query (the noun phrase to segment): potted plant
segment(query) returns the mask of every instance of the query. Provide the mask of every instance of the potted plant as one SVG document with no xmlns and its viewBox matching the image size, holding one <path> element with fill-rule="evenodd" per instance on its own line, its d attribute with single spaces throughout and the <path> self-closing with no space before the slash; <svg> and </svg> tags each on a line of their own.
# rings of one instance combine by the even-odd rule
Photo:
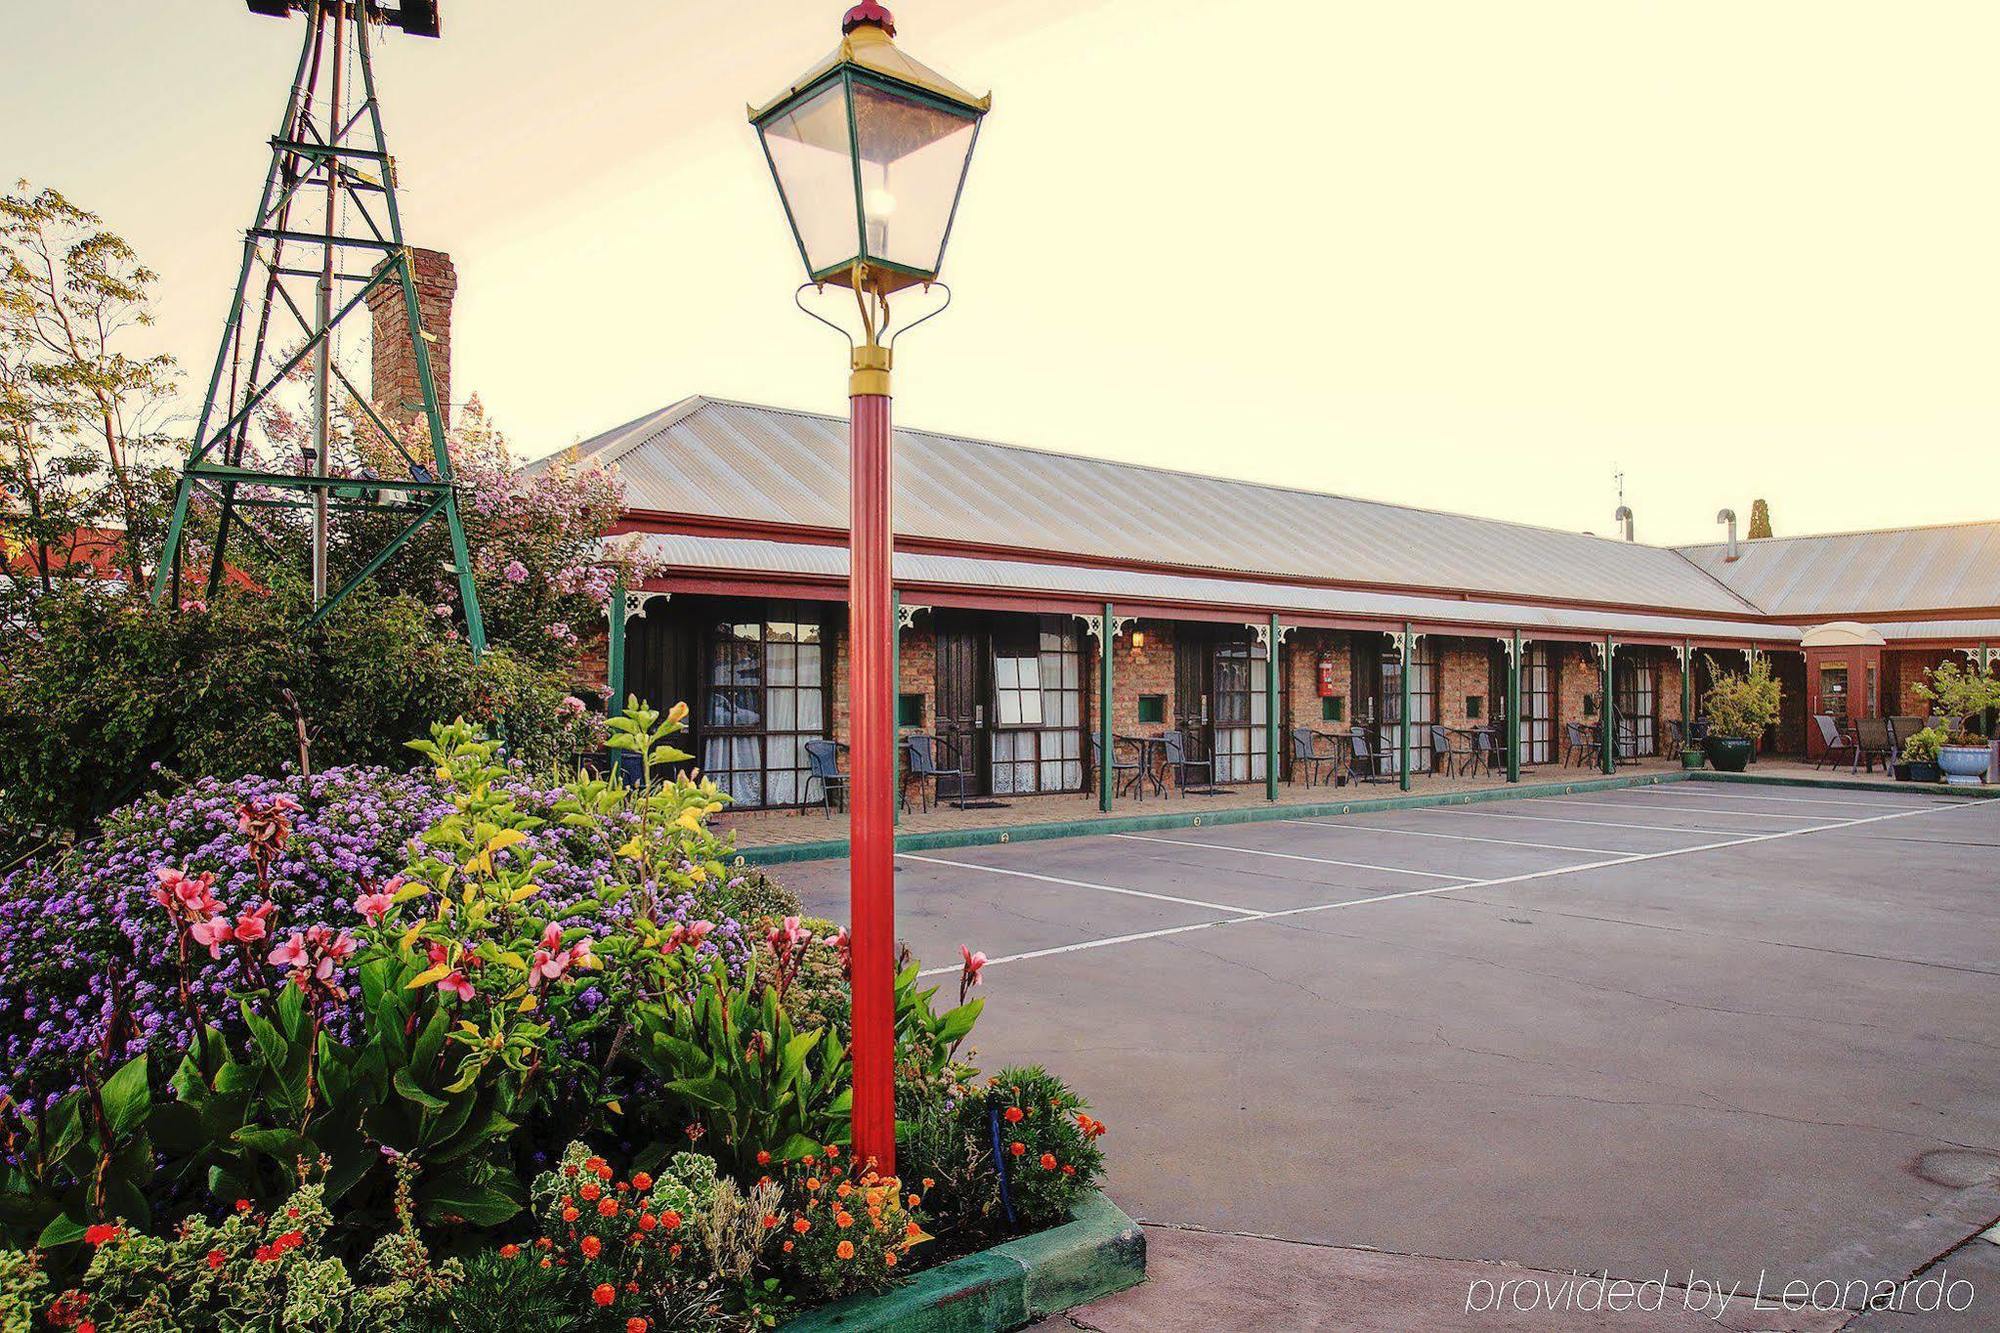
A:
<svg viewBox="0 0 2000 1333">
<path fill-rule="evenodd" d="M 1751 758 L 1756 740 L 1778 718 L 1781 692 L 1766 660 L 1759 658 L 1746 674 L 1726 673 L 1720 676 L 1705 696 L 1704 705 L 1709 727 L 1703 746 L 1710 762 L 1718 772 L 1741 773 Z"/>
<path fill-rule="evenodd" d="M 1902 762 L 1894 766 L 1897 780 L 1934 783 L 1942 780 L 1938 760 L 1940 751 L 1947 739 L 1944 731 L 1938 728 L 1927 727 L 1912 734 L 1902 750 Z"/>
<path fill-rule="evenodd" d="M 1974 728 L 1990 709 L 2000 708 L 2000 680 L 1953 662 L 1945 662 L 1928 671 L 1929 683 L 1916 686 L 1916 693 L 1931 702 L 1935 712 L 1942 717 L 1947 739 L 1938 749 L 1937 761 L 1947 783 L 1954 785 L 1981 785 L 1989 763 L 1989 745 Z"/>
<path fill-rule="evenodd" d="M 1707 760 L 1705 752 L 1698 743 L 1690 743 L 1681 750 L 1680 758 L 1684 770 L 1698 770 L 1702 768 Z"/>
</svg>

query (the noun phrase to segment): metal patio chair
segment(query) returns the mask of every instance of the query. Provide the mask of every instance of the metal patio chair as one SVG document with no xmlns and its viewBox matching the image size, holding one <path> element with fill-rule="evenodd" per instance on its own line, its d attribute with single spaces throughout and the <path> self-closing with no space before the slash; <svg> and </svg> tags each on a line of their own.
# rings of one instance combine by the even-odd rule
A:
<svg viewBox="0 0 2000 1333">
<path fill-rule="evenodd" d="M 908 787 L 913 781 L 918 789 L 922 810 L 927 812 L 932 804 L 943 804 L 937 783 L 944 775 L 956 778 L 955 806 L 962 811 L 966 808 L 966 789 L 972 775 L 959 766 L 945 766 L 939 759 L 941 744 L 937 737 L 926 734 L 912 734 L 903 740 L 908 762 L 904 773 L 901 797 L 902 809 L 908 810 Z M 928 781 L 930 785 L 928 796 L 924 784 Z"/>
<path fill-rule="evenodd" d="M 1500 767 L 1501 759 L 1500 727 L 1480 727 L 1470 733 L 1474 752 L 1475 773 L 1495 770 Z"/>
<path fill-rule="evenodd" d="M 1127 780 L 1123 775 L 1129 775 L 1129 782 L 1135 789 L 1142 778 L 1140 762 L 1135 758 L 1122 760 L 1117 757 L 1115 745 L 1110 765 L 1113 781 L 1113 792 L 1115 797 Z M 1089 737 L 1090 749 L 1094 770 L 1101 771 L 1105 762 L 1102 737 L 1094 733 Z"/>
<path fill-rule="evenodd" d="M 1887 772 L 1895 759 L 1887 721 L 1881 718 L 1867 718 L 1854 719 L 1854 757 L 1849 772 L 1858 771 L 1864 762 L 1871 773 L 1878 758 Z"/>
<path fill-rule="evenodd" d="M 1564 747 L 1563 766 L 1589 767 L 1592 762 L 1595 751 L 1586 733 L 1585 725 L 1579 722 L 1566 722 L 1564 726 Z"/>
<path fill-rule="evenodd" d="M 833 809 L 835 794 L 839 794 L 842 810 L 846 809 L 850 778 L 839 771 L 838 752 L 845 747 L 831 740 L 819 739 L 806 742 L 803 747 L 809 766 L 801 791 L 800 814 L 811 804 L 811 785 L 816 781 L 821 785 L 821 800 L 825 816 L 830 819 Z"/>
<path fill-rule="evenodd" d="M 1837 765 L 1841 762 L 1852 763 L 1856 756 L 1857 743 L 1854 737 L 1842 729 L 1836 719 L 1830 714 L 1815 714 L 1813 720 L 1823 747 L 1822 753 L 1813 765 L 1817 769 L 1826 765 Z"/>
<path fill-rule="evenodd" d="M 1444 775 L 1449 778 L 1470 774 L 1477 757 L 1468 734 L 1462 730 L 1439 724 L 1429 726 L 1433 756 L 1433 771 L 1438 762 L 1442 760 Z"/>
<path fill-rule="evenodd" d="M 1309 727 L 1294 727 L 1291 733 L 1292 749 L 1292 780 L 1295 785 L 1302 769 L 1306 778 L 1306 784 L 1309 789 L 1317 784 L 1322 765 L 1333 774 L 1338 785 L 1340 758 L 1338 754 L 1322 754 L 1317 751 L 1316 744 L 1319 734 Z"/>
<path fill-rule="evenodd" d="M 1383 756 L 1364 727 L 1356 726 L 1350 730 L 1349 745 L 1349 773 L 1356 783 L 1375 783 L 1391 781 L 1390 777 L 1381 771 Z"/>
<path fill-rule="evenodd" d="M 1184 732 L 1172 730 L 1161 733 L 1159 740 L 1163 752 L 1165 769 L 1174 772 L 1176 784 L 1184 800 L 1188 793 L 1187 779 L 1190 770 L 1198 770 L 1205 774 L 1205 787 L 1211 791 L 1215 785 L 1213 759 L 1191 759 L 1187 757 Z"/>
</svg>

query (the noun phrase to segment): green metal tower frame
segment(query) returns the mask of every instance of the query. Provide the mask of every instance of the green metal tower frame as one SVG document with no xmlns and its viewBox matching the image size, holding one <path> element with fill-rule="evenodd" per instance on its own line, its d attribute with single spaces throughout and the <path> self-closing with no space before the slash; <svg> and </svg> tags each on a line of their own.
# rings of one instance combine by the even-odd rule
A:
<svg viewBox="0 0 2000 1333">
<path fill-rule="evenodd" d="M 233 528 L 259 535 L 246 510 L 307 508 L 314 513 L 314 609 L 306 625 L 317 625 L 426 525 L 439 517 L 447 524 L 470 647 L 483 654 L 486 641 L 416 286 L 396 193 L 396 171 L 384 131 L 371 50 L 371 27 L 398 26 L 415 36 L 438 36 L 435 0 L 390 12 L 371 0 L 247 0 L 251 11 L 278 17 L 304 12 L 306 33 L 253 225 L 246 231 L 238 280 L 187 459 L 152 592 L 156 604 L 171 591 L 178 604 L 192 498 L 197 490 L 218 500 L 220 513 L 205 586 L 211 594 L 222 579 Z M 399 285 L 430 444 L 428 463 L 413 455 L 331 356 L 333 333 L 381 287 Z M 312 357 L 316 411 L 314 463 L 304 472 L 276 472 L 245 464 L 250 432 L 260 404 Z M 339 475 L 330 468 L 329 404 L 337 384 L 360 406 L 364 420 L 408 465 L 408 479 Z M 407 523 L 330 594 L 326 591 L 327 525 L 332 515 L 372 510 L 408 515 Z M 361 78 L 360 105 L 349 109 L 342 101 L 343 46 L 350 34 Z M 281 357 L 273 351 L 273 321 L 288 315 L 305 341 Z M 293 225 L 293 209 L 311 195 L 325 200 L 317 230 Z M 316 279 L 314 309 L 307 311 L 286 285 Z M 358 253 L 374 260 L 366 272 L 344 271 L 342 260 Z M 255 284 L 263 289 L 253 326 L 247 319 Z"/>
</svg>

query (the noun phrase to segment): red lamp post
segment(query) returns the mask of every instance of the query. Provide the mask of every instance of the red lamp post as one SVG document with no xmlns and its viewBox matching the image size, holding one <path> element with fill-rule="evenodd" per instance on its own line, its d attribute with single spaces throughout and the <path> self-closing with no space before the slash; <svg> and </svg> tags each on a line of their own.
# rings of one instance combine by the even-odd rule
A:
<svg viewBox="0 0 2000 1333">
<path fill-rule="evenodd" d="M 777 98 L 751 113 L 808 275 L 807 287 L 848 287 L 859 309 L 864 338 L 852 346 L 850 383 L 851 897 L 853 1152 L 888 1172 L 895 1166 L 894 1045 L 894 803 L 895 799 L 891 371 L 891 297 L 909 287 L 935 284 L 979 128 L 990 105 L 897 49 L 893 17 L 882 5 L 866 0 L 845 13 L 840 45 Z"/>
</svg>

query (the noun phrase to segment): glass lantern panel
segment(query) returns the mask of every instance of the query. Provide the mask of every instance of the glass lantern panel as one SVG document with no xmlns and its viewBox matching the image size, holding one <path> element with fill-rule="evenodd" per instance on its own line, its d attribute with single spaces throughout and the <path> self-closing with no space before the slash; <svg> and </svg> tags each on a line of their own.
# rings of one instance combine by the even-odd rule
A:
<svg viewBox="0 0 2000 1333">
<path fill-rule="evenodd" d="M 854 187 L 854 168 L 844 80 L 838 80 L 764 123 L 761 129 L 779 187 L 811 272 L 818 273 L 855 259 L 858 237 Z"/>
<path fill-rule="evenodd" d="M 938 271 L 951 220 L 972 149 L 976 118 L 971 112 L 948 109 L 931 102 L 857 81 L 854 87 L 855 127 L 860 160 L 866 256 L 930 275 Z"/>
</svg>

